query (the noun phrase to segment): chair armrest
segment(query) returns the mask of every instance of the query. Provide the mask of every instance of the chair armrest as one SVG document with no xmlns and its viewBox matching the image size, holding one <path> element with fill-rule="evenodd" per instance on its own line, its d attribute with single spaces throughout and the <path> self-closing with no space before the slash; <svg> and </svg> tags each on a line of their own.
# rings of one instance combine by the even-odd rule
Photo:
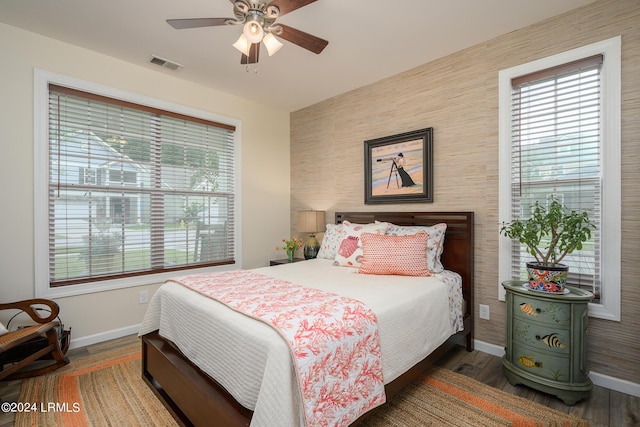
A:
<svg viewBox="0 0 640 427">
<path fill-rule="evenodd" d="M 23 311 L 29 315 L 35 322 L 44 324 L 53 320 L 58 316 L 59 311 L 59 307 L 57 303 L 51 300 L 46 299 L 36 298 L 37 299 L 32 299 L 8 303 L 4 303 L 0 304 L 0 310 L 11 309 L 18 309 Z M 50 311 L 47 317 L 42 317 L 38 311 L 32 305 L 45 305 L 49 307 Z"/>
</svg>

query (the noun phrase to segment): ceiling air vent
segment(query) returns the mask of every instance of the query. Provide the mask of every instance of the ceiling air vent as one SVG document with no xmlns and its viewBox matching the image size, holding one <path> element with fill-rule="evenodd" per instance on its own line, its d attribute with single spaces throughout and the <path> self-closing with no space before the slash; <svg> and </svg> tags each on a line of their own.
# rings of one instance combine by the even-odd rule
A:
<svg viewBox="0 0 640 427">
<path fill-rule="evenodd" d="M 179 64 L 157 56 L 153 55 L 149 61 L 151 63 L 174 71 L 179 69 L 183 67 L 183 65 Z"/>
</svg>

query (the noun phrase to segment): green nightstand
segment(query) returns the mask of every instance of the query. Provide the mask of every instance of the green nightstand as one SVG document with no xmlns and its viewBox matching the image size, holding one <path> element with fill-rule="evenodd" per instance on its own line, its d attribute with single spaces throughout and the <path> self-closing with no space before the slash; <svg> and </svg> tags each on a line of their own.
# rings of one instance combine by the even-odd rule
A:
<svg viewBox="0 0 640 427">
<path fill-rule="evenodd" d="M 505 353 L 502 363 L 504 372 L 511 385 L 522 384 L 543 392 L 555 395 L 568 405 L 572 405 L 589 395 L 592 388 L 592 383 L 588 376 L 586 353 L 587 348 L 588 304 L 593 298 L 593 294 L 584 290 L 568 287 L 569 292 L 565 294 L 555 294 L 531 291 L 522 286 L 528 282 L 520 281 L 508 281 L 501 283 L 506 291 L 507 313 L 507 331 Z"/>
</svg>

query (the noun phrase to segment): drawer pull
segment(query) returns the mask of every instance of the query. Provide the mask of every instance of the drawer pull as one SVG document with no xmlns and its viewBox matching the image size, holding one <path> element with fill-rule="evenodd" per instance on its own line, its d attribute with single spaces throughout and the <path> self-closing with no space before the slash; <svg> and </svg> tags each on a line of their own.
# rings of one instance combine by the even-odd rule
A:
<svg viewBox="0 0 640 427">
<path fill-rule="evenodd" d="M 540 313 L 540 309 L 536 309 L 534 310 L 532 306 L 528 303 L 521 303 L 520 306 L 521 311 L 527 315 L 536 316 Z"/>
<path fill-rule="evenodd" d="M 560 339 L 556 333 L 552 333 L 541 337 L 539 335 L 535 335 L 537 340 L 542 340 L 547 346 L 552 347 L 563 349 L 566 348 L 566 345 L 562 343 Z"/>
</svg>

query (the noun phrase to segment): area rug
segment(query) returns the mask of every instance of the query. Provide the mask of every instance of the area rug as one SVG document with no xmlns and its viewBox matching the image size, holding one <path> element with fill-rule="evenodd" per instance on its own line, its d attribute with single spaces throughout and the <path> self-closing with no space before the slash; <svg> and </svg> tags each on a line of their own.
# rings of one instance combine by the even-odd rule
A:
<svg viewBox="0 0 640 427">
<path fill-rule="evenodd" d="M 384 406 L 377 408 L 364 421 L 363 425 L 370 427 L 398 427 L 421 426 L 455 427 L 478 426 L 550 427 L 562 426 L 569 427 L 589 427 L 588 421 L 505 392 L 479 382 L 468 377 L 442 368 L 432 367 L 425 375 L 406 387 Z"/>
<path fill-rule="evenodd" d="M 114 427 L 125 426 L 129 427 L 140 426 L 178 426 L 172 417 L 141 377 L 141 344 L 132 345 L 73 360 L 70 364 L 46 375 L 23 380 L 18 401 L 29 403 L 32 408 L 16 412 L 14 427 L 56 426 L 61 427 L 109 426 Z"/>
<path fill-rule="evenodd" d="M 172 417 L 141 378 L 140 345 L 136 344 L 115 350 L 81 358 L 50 374 L 23 380 L 19 402 L 29 403 L 30 408 L 17 412 L 14 427 L 46 426 L 75 427 L 96 426 L 177 426 Z M 428 371 L 426 375 L 407 387 L 385 405 L 376 409 L 360 422 L 359 426 L 376 427 L 461 426 L 561 426 L 580 427 L 589 425 L 587 421 L 504 392 L 481 383 L 463 375 L 435 367 Z"/>
</svg>

